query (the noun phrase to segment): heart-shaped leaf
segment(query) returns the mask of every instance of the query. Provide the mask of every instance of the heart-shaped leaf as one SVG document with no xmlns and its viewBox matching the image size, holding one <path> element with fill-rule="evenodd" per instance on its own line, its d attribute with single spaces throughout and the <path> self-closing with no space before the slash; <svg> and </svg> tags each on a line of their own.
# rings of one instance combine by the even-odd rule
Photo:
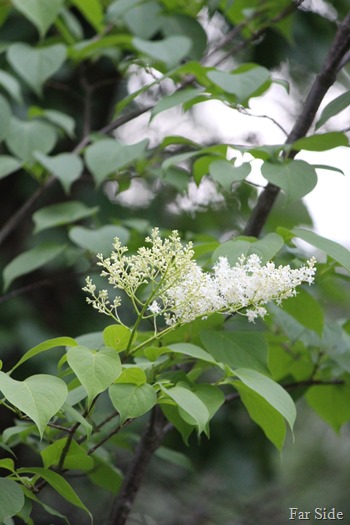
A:
<svg viewBox="0 0 350 525">
<path fill-rule="evenodd" d="M 262 165 L 261 170 L 262 175 L 270 182 L 281 188 L 285 192 L 288 202 L 296 201 L 311 192 L 317 184 L 317 174 L 315 168 L 306 162 L 301 160 L 288 160 L 283 163 L 274 163 L 267 161 Z"/>
<path fill-rule="evenodd" d="M 52 126 L 47 123 L 38 120 L 28 121 L 22 121 L 14 117 L 11 120 L 9 131 L 5 141 L 8 148 L 14 155 L 26 162 L 35 162 L 34 152 L 37 151 L 44 153 L 50 152 L 55 145 L 57 137 L 56 132 Z"/>
<path fill-rule="evenodd" d="M 63 5 L 64 0 L 50 0 L 49 2 L 41 0 L 13 0 L 14 6 L 29 20 L 36 26 L 39 31 L 41 37 L 43 37 L 48 29 L 54 21 Z"/>
<path fill-rule="evenodd" d="M 114 408 L 119 412 L 120 418 L 120 422 L 123 423 L 126 419 L 139 417 L 148 412 L 156 404 L 157 396 L 155 391 L 152 386 L 147 383 L 138 386 L 134 384 L 122 383 L 111 385 L 109 389 L 109 395 Z"/>
<path fill-rule="evenodd" d="M 115 349 L 119 352 L 126 349 L 130 339 L 131 334 L 131 330 L 124 326 L 114 324 L 109 326 L 104 329 L 103 334 L 103 338 L 105 345 Z"/>
<path fill-rule="evenodd" d="M 66 399 L 68 392 L 66 385 L 62 380 L 54 376 L 43 374 L 34 375 L 29 377 L 23 381 L 18 381 L 13 379 L 5 373 L 0 371 L 0 390 L 8 401 L 18 409 L 34 421 L 39 431 L 41 438 L 47 424 L 54 415 L 59 411 Z"/>
<path fill-rule="evenodd" d="M 138 143 L 130 145 L 122 144 L 112 139 L 104 139 L 88 147 L 85 153 L 85 161 L 97 184 L 99 184 L 109 175 L 125 167 L 143 155 L 146 149 L 149 140 L 144 140 Z"/>
<path fill-rule="evenodd" d="M 34 156 L 40 163 L 43 166 L 56 177 L 59 179 L 65 191 L 68 192 L 73 182 L 79 178 L 83 170 L 83 163 L 81 159 L 78 155 L 71 153 L 63 153 L 54 157 L 50 157 L 39 152 L 35 152 Z"/>
<path fill-rule="evenodd" d="M 118 237 L 123 245 L 128 241 L 129 233 L 126 229 L 120 226 L 106 225 L 94 230 L 78 226 L 71 228 L 69 232 L 69 238 L 78 246 L 95 254 L 100 253 L 105 256 L 111 253 L 113 242 L 116 237 Z"/>
<path fill-rule="evenodd" d="M 107 347 L 102 348 L 99 351 L 91 350 L 83 346 L 76 346 L 69 349 L 67 356 L 68 363 L 88 393 L 88 401 L 89 405 L 98 394 L 106 390 L 117 378 L 120 374 L 122 369 L 119 354 L 115 349 Z"/>
<path fill-rule="evenodd" d="M 66 47 L 61 44 L 57 44 L 50 46 L 37 49 L 23 43 L 15 43 L 8 48 L 7 57 L 8 61 L 16 72 L 38 96 L 42 96 L 42 86 L 44 82 L 58 71 L 64 62 L 66 57 Z"/>
<path fill-rule="evenodd" d="M 226 190 L 230 190 L 234 182 L 239 182 L 245 179 L 249 174 L 251 170 L 251 163 L 244 163 L 240 166 L 237 167 L 232 165 L 232 163 L 226 160 L 216 160 L 210 164 L 209 168 L 209 172 L 212 178 L 222 186 Z"/>
<path fill-rule="evenodd" d="M 188 37 L 182 36 L 171 36 L 162 40 L 152 42 L 135 37 L 132 42 L 135 48 L 145 54 L 155 59 L 165 63 L 169 68 L 173 67 L 181 61 L 189 52 L 192 46 L 192 42 Z"/>
</svg>

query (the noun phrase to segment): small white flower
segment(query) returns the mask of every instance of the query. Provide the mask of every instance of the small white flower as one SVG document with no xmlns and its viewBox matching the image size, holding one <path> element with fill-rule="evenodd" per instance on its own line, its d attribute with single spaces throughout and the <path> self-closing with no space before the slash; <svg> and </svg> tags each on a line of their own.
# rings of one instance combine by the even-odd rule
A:
<svg viewBox="0 0 350 525">
<path fill-rule="evenodd" d="M 156 315 L 160 313 L 161 311 L 161 309 L 157 301 L 153 301 L 151 305 L 148 308 L 148 309 L 152 314 Z"/>
</svg>

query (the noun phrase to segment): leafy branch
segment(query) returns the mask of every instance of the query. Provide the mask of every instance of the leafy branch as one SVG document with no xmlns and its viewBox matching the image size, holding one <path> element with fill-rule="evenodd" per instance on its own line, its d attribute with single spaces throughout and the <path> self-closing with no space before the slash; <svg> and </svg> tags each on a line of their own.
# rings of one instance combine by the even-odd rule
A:
<svg viewBox="0 0 350 525">
<path fill-rule="evenodd" d="M 320 72 L 316 77 L 306 99 L 301 112 L 285 142 L 287 144 L 291 144 L 306 135 L 313 121 L 323 99 L 329 89 L 334 84 L 340 66 L 350 47 L 350 13 L 339 26 L 335 38 Z M 280 191 L 279 187 L 269 182 L 260 195 L 256 204 L 251 214 L 244 230 L 244 235 L 259 237 Z M 288 158 L 293 158 L 298 152 L 292 151 L 288 154 Z"/>
</svg>

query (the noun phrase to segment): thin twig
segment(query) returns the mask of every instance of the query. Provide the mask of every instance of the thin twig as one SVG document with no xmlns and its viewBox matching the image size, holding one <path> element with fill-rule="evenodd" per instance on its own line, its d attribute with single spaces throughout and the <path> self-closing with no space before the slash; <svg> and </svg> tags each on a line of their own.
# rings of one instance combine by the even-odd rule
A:
<svg viewBox="0 0 350 525">
<path fill-rule="evenodd" d="M 284 129 L 282 125 L 272 117 L 268 115 L 264 115 L 256 114 L 249 112 L 246 108 L 239 106 L 233 108 L 244 115 L 257 118 L 262 118 L 267 119 L 269 120 L 279 128 L 286 137 L 288 137 L 288 132 Z"/>
<path fill-rule="evenodd" d="M 87 451 L 88 456 L 89 455 L 93 454 L 96 450 L 109 440 L 112 436 L 116 435 L 122 429 L 127 426 L 135 420 L 132 419 L 128 419 L 122 424 L 118 424 L 117 427 L 110 431 L 107 435 L 94 445 Z"/>
</svg>

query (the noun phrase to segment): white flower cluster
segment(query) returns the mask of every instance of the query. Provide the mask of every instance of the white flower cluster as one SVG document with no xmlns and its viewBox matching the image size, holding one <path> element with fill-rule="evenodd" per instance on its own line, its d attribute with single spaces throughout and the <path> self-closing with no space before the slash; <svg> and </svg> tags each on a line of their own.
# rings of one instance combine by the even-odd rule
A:
<svg viewBox="0 0 350 525">
<path fill-rule="evenodd" d="M 220 257 L 211 272 L 205 272 L 193 259 L 192 243 L 183 246 L 177 232 L 173 231 L 169 238 L 161 240 L 157 227 L 146 240 L 152 247 L 143 247 L 138 250 L 137 254 L 129 257 L 125 255 L 127 248 L 121 246 L 119 239 L 115 239 L 114 250 L 110 258 L 106 259 L 99 255 L 99 265 L 103 267 L 102 276 L 107 277 L 110 284 L 115 288 L 124 290 L 131 299 L 138 314 L 145 318 L 163 317 L 167 325 L 172 326 L 189 322 L 197 318 L 204 318 L 215 312 L 231 314 L 237 312 L 245 313 L 249 321 L 253 321 L 258 317 L 264 317 L 266 313 L 265 305 L 272 300 L 279 304 L 284 299 L 296 295 L 296 287 L 304 282 L 312 284 L 316 270 L 314 257 L 307 261 L 307 266 L 291 270 L 290 265 L 276 267 L 272 261 L 263 266 L 259 257 L 254 254 L 247 257 L 242 255 L 234 266 L 230 266 L 226 257 Z M 100 311 L 120 320 L 116 311 L 120 304 L 119 296 L 111 304 L 105 289 L 95 295 L 96 288 L 89 277 L 85 289 L 93 297 L 86 300 Z M 141 300 L 137 293 L 140 285 L 150 285 L 146 300 Z"/>
</svg>

